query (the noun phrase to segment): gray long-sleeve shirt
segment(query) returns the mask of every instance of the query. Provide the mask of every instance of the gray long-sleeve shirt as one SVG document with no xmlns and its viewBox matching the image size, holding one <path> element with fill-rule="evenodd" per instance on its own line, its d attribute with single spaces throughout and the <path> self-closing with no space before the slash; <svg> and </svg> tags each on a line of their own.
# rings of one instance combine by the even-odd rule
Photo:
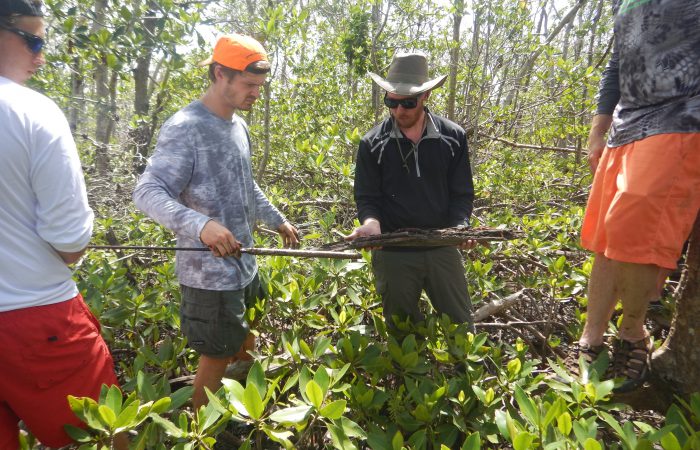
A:
<svg viewBox="0 0 700 450">
<path fill-rule="evenodd" d="M 253 178 L 250 159 L 250 144 L 246 123 L 235 114 L 232 121 L 227 121 L 212 113 L 199 101 L 194 101 L 171 117 L 161 129 L 154 153 L 133 194 L 134 202 L 139 209 L 175 233 L 179 247 L 203 247 L 199 234 L 211 218 L 225 225 L 245 247 L 253 246 L 252 234 L 256 221 L 260 220 L 273 229 L 277 229 L 285 220 L 284 216 L 270 203 Z M 176 273 L 181 284 L 196 288 L 212 290 L 236 290 L 245 287 L 258 272 L 254 256 L 244 253 L 240 259 L 234 257 L 218 258 L 208 251 L 178 251 L 176 257 Z"/>
</svg>

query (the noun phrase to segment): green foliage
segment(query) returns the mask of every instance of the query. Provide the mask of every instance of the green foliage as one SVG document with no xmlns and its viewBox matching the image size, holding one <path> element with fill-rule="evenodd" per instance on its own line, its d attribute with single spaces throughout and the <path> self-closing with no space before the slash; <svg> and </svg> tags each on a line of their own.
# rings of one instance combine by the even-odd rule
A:
<svg viewBox="0 0 700 450">
<path fill-rule="evenodd" d="M 559 15 L 545 3 L 498 0 L 463 2 L 358 0 L 253 2 L 107 2 L 103 22 L 95 24 L 96 3 L 89 0 L 51 0 L 49 65 L 33 83 L 79 119 L 75 124 L 92 203 L 97 215 L 94 243 L 173 246 L 174 236 L 133 210 L 129 196 L 136 176 L 128 147 L 131 131 L 144 127 L 152 134 L 169 115 L 200 95 L 207 86 L 205 71 L 194 65 L 210 53 L 214 34 L 235 31 L 257 35 L 267 48 L 273 64 L 268 111 L 261 102 L 244 116 L 252 132 L 254 168 L 260 166 L 267 141 L 271 153 L 257 180 L 263 190 L 302 231 L 304 247 L 336 240 L 356 226 L 352 190 L 355 152 L 361 137 L 376 122 L 367 70 L 384 74 L 395 49 L 420 49 L 430 54 L 432 76 L 449 73 L 449 50 L 458 46 L 455 121 L 467 129 L 477 195 L 472 225 L 500 226 L 523 231 L 523 239 L 474 248 L 464 260 L 474 308 L 526 288 L 527 305 L 514 307 L 503 320 L 540 322 L 542 327 L 481 325 L 477 334 L 436 314 L 425 304 L 426 323 L 402 325 L 395 335 L 388 334 L 371 274 L 369 252 L 358 262 L 271 257 L 259 258 L 266 297 L 246 313 L 260 337 L 259 355 L 244 380 L 225 380 L 220 390 L 209 393 L 210 405 L 195 412 L 189 404 L 190 387 L 171 391 L 171 381 L 195 373 L 198 360 L 179 332 L 179 291 L 172 254 L 90 252 L 76 268 L 76 277 L 114 355 L 123 391 L 104 389 L 98 401 L 71 397 L 71 405 L 89 429 L 70 429 L 83 448 L 108 448 L 115 432 L 131 432 L 133 449 L 208 449 L 227 429 L 242 430 L 243 447 L 415 449 L 568 449 L 639 448 L 688 449 L 700 447 L 700 396 L 672 407 L 662 428 L 639 421 L 622 421 L 624 407 L 610 402 L 611 382 L 571 378 L 553 361 L 560 346 L 580 331 L 591 260 L 577 243 L 590 178 L 579 154 L 508 146 L 503 140 L 529 145 L 581 149 L 610 30 L 609 11 L 595 22 L 595 1 L 587 3 L 567 31 L 543 48 L 543 39 Z M 115 131 L 109 144 L 112 170 L 106 180 L 94 171 L 96 105 L 109 103 Z M 150 57 L 145 112 L 134 112 L 135 70 Z M 95 98 L 92 74 L 102 65 L 110 70 L 111 98 Z M 451 41 L 451 7 L 465 6 L 459 41 Z M 445 86 L 432 94 L 429 107 L 440 115 L 449 95 Z M 543 52 L 520 81 L 514 78 L 535 50 Z M 256 235 L 255 246 L 277 246 L 277 241 L 262 231 Z M 109 196 L 94 194 L 91 188 L 99 181 L 115 187 Z M 31 435 L 22 435 L 22 449 L 38 445 Z"/>
<path fill-rule="evenodd" d="M 196 371 L 197 360 L 178 332 L 178 291 L 170 254 L 119 255 L 91 252 L 78 268 L 79 286 L 103 323 L 110 346 L 122 356 L 117 358 L 126 398 L 120 405 L 113 394 L 95 402 L 80 398 L 80 410 L 90 428 L 79 436 L 88 446 L 106 445 L 118 428 L 135 431 L 137 448 L 207 448 L 234 424 L 249 448 L 361 448 L 386 449 L 471 448 L 650 448 L 691 448 L 697 437 L 697 400 L 671 409 L 665 427 L 621 420 L 624 406 L 610 402 L 612 384 L 593 375 L 586 379 L 573 379 L 555 363 L 545 364 L 533 344 L 516 336 L 481 332 L 473 335 L 466 327 L 434 315 L 426 303 L 426 323 L 400 325 L 400 334 L 387 334 L 369 265 L 369 253 L 356 263 L 345 260 L 300 260 L 278 257 L 260 258 L 262 281 L 268 296 L 247 312 L 263 339 L 259 357 L 243 380 L 225 380 L 219 392 L 209 392 L 210 405 L 195 412 L 185 403 L 186 389 L 171 394 L 169 379 Z M 590 269 L 587 255 L 579 251 L 577 241 L 582 207 L 575 200 L 562 209 L 561 198 L 576 199 L 584 187 L 566 182 L 571 162 L 554 155 L 538 155 L 538 168 L 529 166 L 530 153 L 501 150 L 498 156 L 480 163 L 477 170 L 476 188 L 484 193 L 475 210 L 476 223 L 524 230 L 524 239 L 475 249 L 465 263 L 476 305 L 527 286 L 537 315 L 556 325 L 537 347 L 555 348 L 578 328 L 578 310 Z M 124 243 L 172 244 L 171 235 L 138 215 L 98 221 L 96 239 L 105 239 L 112 229 Z M 308 245 L 333 238 L 333 228 L 341 226 L 336 215 L 326 211 L 307 238 Z M 286 191 L 273 190 L 273 202 L 292 204 Z M 275 241 L 259 233 L 255 246 L 275 246 Z M 163 410 L 148 410 L 163 399 L 171 404 Z M 560 311 L 570 311 L 573 323 L 563 323 Z M 138 414 L 125 413 L 128 406 Z"/>
<path fill-rule="evenodd" d="M 700 447 L 700 393 L 696 393 L 691 396 L 689 401 L 678 399 L 679 405 L 672 405 L 666 416 L 666 429 L 670 429 L 673 433 L 662 435 L 661 442 L 665 450 L 678 449 L 690 449 Z"/>
<path fill-rule="evenodd" d="M 371 44 L 369 34 L 369 27 L 370 13 L 363 11 L 361 6 L 355 5 L 350 9 L 350 16 L 347 22 L 347 31 L 341 36 L 343 52 L 349 66 L 357 76 L 364 76 L 368 68 Z"/>
</svg>

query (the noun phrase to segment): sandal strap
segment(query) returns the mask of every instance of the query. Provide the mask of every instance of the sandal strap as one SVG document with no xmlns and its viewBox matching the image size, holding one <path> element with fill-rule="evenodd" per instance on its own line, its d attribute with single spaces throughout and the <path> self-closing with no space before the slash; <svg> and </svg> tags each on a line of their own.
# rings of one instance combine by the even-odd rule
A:
<svg viewBox="0 0 700 450">
<path fill-rule="evenodd" d="M 615 339 L 613 346 L 613 362 L 611 366 L 612 377 L 623 377 L 632 380 L 641 380 L 645 378 L 649 369 L 649 346 L 647 338 L 636 342 L 632 342 L 620 339 Z"/>
<path fill-rule="evenodd" d="M 590 364 L 596 360 L 601 353 L 607 350 L 606 344 L 602 344 L 595 346 L 584 344 L 578 344 L 578 350 L 579 354 L 584 356 L 585 361 Z"/>
<path fill-rule="evenodd" d="M 594 346 L 583 343 L 575 342 L 572 346 L 568 355 L 564 361 L 564 366 L 571 372 L 578 375 L 579 371 L 579 361 L 580 357 L 583 357 L 585 363 L 591 365 L 599 357 L 601 353 L 608 351 L 608 347 L 604 343 L 599 345 Z"/>
</svg>

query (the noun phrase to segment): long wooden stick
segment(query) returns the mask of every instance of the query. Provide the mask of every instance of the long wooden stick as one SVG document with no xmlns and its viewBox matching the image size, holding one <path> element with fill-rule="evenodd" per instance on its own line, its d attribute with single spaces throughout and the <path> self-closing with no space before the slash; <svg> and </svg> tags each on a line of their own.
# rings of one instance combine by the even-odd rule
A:
<svg viewBox="0 0 700 450">
<path fill-rule="evenodd" d="M 354 252 L 318 250 L 309 250 L 265 248 L 241 248 L 241 253 L 245 253 L 253 255 L 274 256 L 290 256 L 306 258 L 354 259 L 353 260 L 359 259 L 363 256 L 358 252 Z M 111 245 L 91 245 L 86 248 L 97 250 L 137 250 L 160 251 L 211 251 L 206 247 L 170 247 L 148 246 L 133 246 Z"/>
</svg>

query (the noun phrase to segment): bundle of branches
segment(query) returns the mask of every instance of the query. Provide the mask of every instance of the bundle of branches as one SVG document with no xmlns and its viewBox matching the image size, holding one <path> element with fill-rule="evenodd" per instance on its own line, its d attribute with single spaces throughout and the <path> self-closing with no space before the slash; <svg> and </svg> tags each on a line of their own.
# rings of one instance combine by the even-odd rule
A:
<svg viewBox="0 0 700 450">
<path fill-rule="evenodd" d="M 349 249 L 357 249 L 371 247 L 435 247 L 456 245 L 467 240 L 474 240 L 478 242 L 485 242 L 509 240 L 519 238 L 523 236 L 522 232 L 505 229 L 488 227 L 473 227 L 460 226 L 451 228 L 437 229 L 403 229 L 388 233 L 358 238 L 352 241 L 339 241 L 324 245 L 322 249 L 335 251 Z"/>
</svg>

